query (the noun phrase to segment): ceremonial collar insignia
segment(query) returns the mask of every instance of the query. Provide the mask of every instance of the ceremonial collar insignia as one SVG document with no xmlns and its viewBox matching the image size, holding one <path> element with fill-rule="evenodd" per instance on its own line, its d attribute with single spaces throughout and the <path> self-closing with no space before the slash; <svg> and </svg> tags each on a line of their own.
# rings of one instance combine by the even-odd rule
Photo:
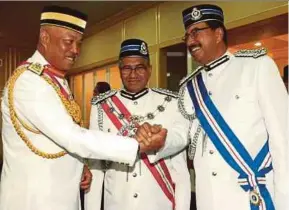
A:
<svg viewBox="0 0 289 210">
<path fill-rule="evenodd" d="M 228 61 L 229 61 L 230 57 L 228 54 L 225 54 L 225 55 L 215 60 L 208 64 L 203 66 L 199 66 L 197 69 L 187 76 L 180 81 L 179 86 L 180 87 L 188 81 L 192 79 L 192 78 L 197 75 L 202 71 L 200 70 L 210 71 L 224 63 Z"/>
<path fill-rule="evenodd" d="M 187 76 L 182 79 L 181 80 L 179 84 L 179 88 L 180 87 L 195 76 L 199 74 L 197 73 L 201 73 L 200 72 L 203 68 L 203 66 L 199 66 L 198 68 Z"/>
<path fill-rule="evenodd" d="M 202 14 L 200 10 L 196 8 L 193 8 L 192 12 L 191 13 L 192 20 L 196 20 L 195 21 L 200 19 L 202 16 Z"/>
<path fill-rule="evenodd" d="M 178 93 L 176 92 L 171 91 L 166 89 L 160 88 L 152 88 L 151 90 L 157 93 L 164 95 L 169 96 L 173 98 L 177 98 L 178 97 Z"/>
<path fill-rule="evenodd" d="M 207 65 L 204 65 L 203 68 L 205 71 L 210 71 L 218 66 L 219 66 L 224 63 L 228 61 L 230 59 L 229 55 L 225 54 L 225 55 L 213 61 Z"/>
<path fill-rule="evenodd" d="M 44 66 L 39 63 L 32 63 L 28 66 L 28 70 L 32 71 L 33 72 L 38 75 L 41 75 L 44 69 Z"/>
<path fill-rule="evenodd" d="M 125 98 L 132 100 L 136 100 L 136 99 L 140 98 L 145 95 L 149 92 L 149 89 L 147 88 L 144 89 L 136 93 L 131 93 L 124 90 L 122 90 L 120 91 L 120 95 Z"/>
</svg>

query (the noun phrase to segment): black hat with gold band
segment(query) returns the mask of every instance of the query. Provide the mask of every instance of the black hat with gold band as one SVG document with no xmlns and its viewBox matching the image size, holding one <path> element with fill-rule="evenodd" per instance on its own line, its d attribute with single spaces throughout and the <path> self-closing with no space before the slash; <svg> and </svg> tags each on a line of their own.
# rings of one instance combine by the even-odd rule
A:
<svg viewBox="0 0 289 210">
<path fill-rule="evenodd" d="M 189 26 L 190 26 L 194 24 L 201 23 L 199 22 L 211 21 L 211 20 L 220 22 L 220 23 L 224 24 L 224 17 L 223 12 L 221 8 L 215 5 L 205 4 L 201 5 L 196 5 L 186 9 L 182 11 L 183 18 L 183 22 L 186 30 Z"/>
<path fill-rule="evenodd" d="M 87 15 L 81 12 L 67 7 L 53 6 L 47 6 L 43 8 L 41 15 L 40 21 L 40 25 L 52 25 L 62 27 L 73 30 L 79 33 L 83 34 L 87 23 Z"/>
</svg>

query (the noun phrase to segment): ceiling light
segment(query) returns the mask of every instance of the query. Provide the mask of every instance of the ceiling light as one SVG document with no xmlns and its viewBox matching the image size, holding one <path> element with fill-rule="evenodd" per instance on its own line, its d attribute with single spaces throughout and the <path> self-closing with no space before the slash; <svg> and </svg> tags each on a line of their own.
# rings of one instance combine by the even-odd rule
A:
<svg viewBox="0 0 289 210">
<path fill-rule="evenodd" d="M 262 43 L 261 42 L 257 42 L 254 44 L 257 48 L 258 47 L 262 46 Z"/>
</svg>

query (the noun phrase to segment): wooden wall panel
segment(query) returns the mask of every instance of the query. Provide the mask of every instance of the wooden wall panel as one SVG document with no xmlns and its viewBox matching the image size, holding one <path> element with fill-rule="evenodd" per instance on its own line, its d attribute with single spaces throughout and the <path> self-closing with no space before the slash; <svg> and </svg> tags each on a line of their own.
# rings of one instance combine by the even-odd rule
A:
<svg viewBox="0 0 289 210">
<path fill-rule="evenodd" d="M 87 128 L 89 125 L 90 114 L 91 106 L 91 102 L 90 104 L 93 95 L 94 83 L 94 77 L 93 79 L 94 74 L 93 72 L 89 72 L 84 75 L 84 110 L 84 117 L 83 117 L 85 125 Z"/>
<path fill-rule="evenodd" d="M 284 1 L 250 1 L 249 5 L 248 2 L 236 1 L 234 2 L 224 1 L 222 2 L 218 2 L 218 5 L 220 5 L 224 11 L 225 16 L 225 20 L 226 26 L 228 29 L 251 23 L 272 17 L 281 14 L 288 13 L 288 2 Z"/>
<path fill-rule="evenodd" d="M 159 11 L 160 21 L 159 25 L 160 37 L 160 43 L 182 37 L 184 33 L 184 28 L 182 22 L 182 10 L 193 5 L 197 3 L 189 2 L 183 2 L 171 1 L 159 5 Z"/>
<path fill-rule="evenodd" d="M 82 111 L 82 117 L 84 113 L 83 112 L 83 97 L 84 99 L 83 94 L 83 74 L 79 74 L 74 77 L 74 89 L 73 91 L 75 100 L 78 104 L 80 107 Z"/>
<path fill-rule="evenodd" d="M 96 70 L 95 75 L 95 79 L 96 83 L 100 81 L 107 81 L 106 74 L 106 69 L 104 68 L 102 69 L 100 69 Z"/>
<path fill-rule="evenodd" d="M 116 65 L 109 67 L 109 82 L 112 89 L 121 89 L 122 87 L 122 81 L 121 81 L 119 69 L 117 65 Z"/>
<path fill-rule="evenodd" d="M 276 63 L 276 65 L 277 65 L 280 72 L 280 75 L 283 76 L 284 74 L 284 68 L 287 64 L 288 66 L 288 47 L 286 47 L 276 50 L 272 51 L 271 54 L 272 52 L 272 57 Z"/>
<path fill-rule="evenodd" d="M 132 38 L 139 38 L 145 40 L 148 44 L 149 45 L 153 45 L 157 44 L 157 21 L 156 23 L 157 15 L 157 8 L 155 7 L 153 8 L 143 12 L 136 16 L 134 16 L 124 22 L 124 27 L 125 39 Z"/>
<path fill-rule="evenodd" d="M 1 99 L 0 97 L 0 102 L 1 104 L 2 92 L 4 87 L 9 78 L 13 72 L 20 63 L 22 61 L 26 60 L 32 54 L 33 50 L 13 47 L 5 47 L 1 45 L 0 46 L 0 93 Z M 1 138 L 2 120 L 2 116 L 0 111 L 0 162 L 2 159 L 2 142 Z"/>
<path fill-rule="evenodd" d="M 120 44 L 122 40 L 122 23 L 118 23 L 120 24 L 115 25 L 88 38 L 83 42 L 81 55 L 75 65 L 75 68 L 88 65 L 110 58 L 117 57 L 119 53 L 120 45 Z"/>
<path fill-rule="evenodd" d="M 150 59 L 152 67 L 152 69 L 151 78 L 150 78 L 148 86 L 151 87 L 158 87 L 158 70 L 157 72 L 158 66 L 158 52 L 154 53 L 151 53 L 150 55 Z"/>
<path fill-rule="evenodd" d="M 5 58 L 5 51 L 0 51 L 0 60 L 1 58 L 0 65 L 0 88 L 1 92 L 4 87 L 6 80 L 5 75 L 6 77 Z"/>
</svg>

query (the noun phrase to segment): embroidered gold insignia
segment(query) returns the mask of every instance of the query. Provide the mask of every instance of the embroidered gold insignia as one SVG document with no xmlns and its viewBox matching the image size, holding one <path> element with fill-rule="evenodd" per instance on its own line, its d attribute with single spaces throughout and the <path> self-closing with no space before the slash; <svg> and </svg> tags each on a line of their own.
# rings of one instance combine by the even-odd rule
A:
<svg viewBox="0 0 289 210">
<path fill-rule="evenodd" d="M 28 70 L 32 71 L 33 72 L 38 75 L 41 75 L 44 69 L 44 66 L 39 63 L 33 63 L 28 66 Z"/>
</svg>

